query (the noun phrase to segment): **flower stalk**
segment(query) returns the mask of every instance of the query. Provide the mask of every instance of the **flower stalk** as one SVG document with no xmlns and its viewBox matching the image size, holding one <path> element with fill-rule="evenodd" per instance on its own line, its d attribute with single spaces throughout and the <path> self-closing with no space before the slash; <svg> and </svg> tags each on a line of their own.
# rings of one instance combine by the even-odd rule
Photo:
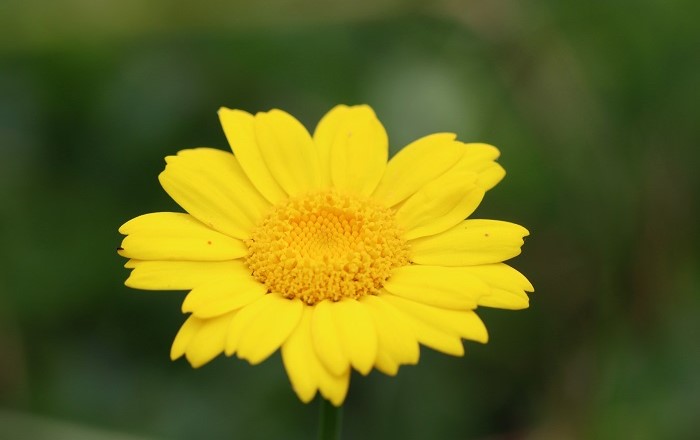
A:
<svg viewBox="0 0 700 440">
<path fill-rule="evenodd" d="M 329 401 L 325 399 L 320 399 L 319 429 L 318 434 L 318 440 L 340 440 L 341 436 L 342 406 L 336 407 Z"/>
</svg>

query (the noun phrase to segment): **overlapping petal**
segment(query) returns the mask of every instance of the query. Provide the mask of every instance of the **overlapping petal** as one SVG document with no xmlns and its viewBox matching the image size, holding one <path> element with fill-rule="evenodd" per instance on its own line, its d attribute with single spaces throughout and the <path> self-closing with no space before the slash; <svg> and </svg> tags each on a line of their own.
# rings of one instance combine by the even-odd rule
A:
<svg viewBox="0 0 700 440">
<path fill-rule="evenodd" d="M 333 308 L 333 302 L 326 300 L 315 304 L 311 321 L 312 342 L 316 353 L 326 369 L 336 376 L 342 375 L 349 368 L 350 362 L 347 354 L 343 348 L 343 344 L 337 324 L 334 320 Z"/>
<path fill-rule="evenodd" d="M 402 149 L 389 161 L 384 176 L 373 194 L 374 198 L 389 206 L 394 206 L 414 194 L 430 182 L 436 179 L 455 166 L 463 156 L 465 151 L 461 143 L 455 141 L 456 135 L 451 133 L 439 133 L 423 137 L 413 142 Z"/>
<path fill-rule="evenodd" d="M 184 354 L 187 359 L 195 369 L 207 363 L 223 352 L 226 333 L 228 327 L 235 312 L 210 319 L 202 320 L 192 316 L 185 322 L 176 336 L 171 351 L 171 358 L 175 360 Z"/>
<path fill-rule="evenodd" d="M 416 338 L 419 343 L 440 352 L 455 356 L 462 356 L 464 353 L 464 348 L 460 337 L 454 332 L 447 330 L 441 325 L 426 321 L 421 315 L 420 310 L 412 310 L 410 304 L 419 305 L 419 303 L 411 302 L 396 296 L 386 294 L 377 296 L 378 299 L 393 307 L 400 312 L 402 317 L 409 325 L 412 333 Z"/>
<path fill-rule="evenodd" d="M 319 389 L 323 397 L 339 407 L 344 400 L 349 386 L 350 369 L 348 368 L 336 375 L 329 371 L 320 360 L 315 350 L 312 334 L 312 317 L 314 313 L 314 306 L 304 306 L 302 314 L 297 326 L 283 345 L 281 349 L 283 362 L 293 388 L 303 402 L 309 402 Z"/>
<path fill-rule="evenodd" d="M 372 317 L 364 305 L 355 299 L 344 299 L 340 301 L 330 303 L 330 307 L 342 347 L 351 365 L 363 375 L 367 375 L 374 364 L 377 352 L 377 331 Z"/>
<path fill-rule="evenodd" d="M 386 167 L 388 156 L 388 139 L 385 129 L 376 117 L 375 113 L 369 106 L 361 105 L 350 107 L 341 105 L 334 108 L 323 117 L 316 129 L 314 135 L 314 140 L 318 148 L 323 168 L 328 167 L 329 173 L 323 177 L 323 181 L 331 183 L 335 188 L 354 194 L 368 196 L 373 192 L 380 180 Z"/>
<path fill-rule="evenodd" d="M 400 365 L 417 363 L 419 358 L 419 345 L 410 324 L 409 319 L 386 302 L 373 295 L 369 295 L 361 298 L 360 302 L 364 305 L 374 320 L 377 332 L 378 344 L 375 366 L 384 373 L 390 375 L 396 375 Z"/>
<path fill-rule="evenodd" d="M 303 306 L 302 315 L 296 328 L 282 346 L 281 351 L 283 362 L 293 388 L 301 400 L 306 403 L 310 402 L 315 395 L 319 386 L 318 376 L 324 367 L 317 358 L 315 354 L 311 337 L 311 317 L 313 313 L 313 308 L 309 306 Z"/>
<path fill-rule="evenodd" d="M 464 155 L 457 166 L 457 169 L 470 172 L 474 172 L 478 175 L 477 184 L 485 190 L 489 190 L 502 180 L 505 175 L 505 170 L 495 161 L 500 155 L 499 149 L 491 145 L 482 143 L 468 143 L 464 145 Z"/>
<path fill-rule="evenodd" d="M 183 356 L 191 340 L 201 327 L 205 320 L 190 316 L 184 323 L 176 335 L 172 344 L 170 353 L 170 357 L 173 361 Z"/>
<path fill-rule="evenodd" d="M 383 177 L 372 197 L 390 206 L 397 205 L 443 175 L 462 176 L 474 174 L 474 183 L 485 191 L 496 185 L 505 175 L 505 170 L 495 161 L 500 153 L 497 148 L 487 144 L 477 143 L 464 143 L 456 140 L 456 135 L 449 133 L 439 133 L 423 137 L 411 143 L 398 152 L 389 162 Z"/>
<path fill-rule="evenodd" d="M 192 216 L 212 229 L 239 239 L 247 239 L 252 229 L 269 209 L 269 204 L 255 188 L 245 174 L 236 159 L 231 153 L 208 148 L 181 151 L 175 156 L 166 157 L 167 166 L 159 177 L 162 186 L 171 197 Z"/>
<path fill-rule="evenodd" d="M 267 287 L 253 278 L 245 267 L 241 265 L 240 270 L 230 272 L 218 279 L 207 282 L 192 289 L 183 302 L 182 307 L 183 314 L 191 312 L 195 316 L 203 319 L 213 317 L 239 309 L 255 301 L 267 293 Z"/>
<path fill-rule="evenodd" d="M 526 292 L 533 292 L 534 288 L 527 278 L 514 268 L 503 263 L 495 264 L 471 266 L 461 268 L 466 272 L 476 276 L 490 286 L 490 294 L 479 298 L 479 305 L 483 306 L 506 309 L 523 309 L 529 307 L 529 298 Z"/>
<path fill-rule="evenodd" d="M 469 310 L 465 311 L 449 310 L 423 304 L 396 296 L 383 294 L 378 297 L 392 305 L 411 319 L 415 334 L 421 343 L 437 350 L 449 354 L 462 356 L 463 348 L 460 338 L 486 343 L 488 339 L 487 329 L 474 311 Z"/>
<path fill-rule="evenodd" d="M 479 298 L 490 293 L 490 287 L 479 278 L 466 272 L 461 267 L 449 267 L 418 265 L 409 265 L 396 269 L 392 275 L 384 284 L 384 289 L 394 295 L 444 309 L 467 310 L 475 309 Z"/>
<path fill-rule="evenodd" d="M 270 306 L 271 302 L 276 301 L 275 295 L 267 294 L 250 303 L 245 307 L 236 312 L 231 322 L 226 335 L 224 349 L 226 356 L 230 356 L 234 354 L 238 348 L 247 327 L 253 322 L 260 317 L 263 312 Z"/>
<path fill-rule="evenodd" d="M 270 202 L 274 204 L 283 200 L 288 196 L 272 175 L 264 160 L 258 144 L 255 127 L 255 117 L 246 111 L 228 109 L 222 106 L 218 113 L 226 137 L 241 167 L 257 190 Z"/>
<path fill-rule="evenodd" d="M 530 233 L 521 226 L 511 223 L 502 221 L 473 219 L 464 221 L 444 232 L 430 236 L 419 238 L 411 241 L 411 254 L 412 261 L 419 264 L 449 266 L 461 266 L 485 264 L 500 262 L 510 259 L 520 254 L 523 243 L 523 238 Z"/>
<path fill-rule="evenodd" d="M 270 300 L 266 301 L 257 318 L 244 327 L 236 351 L 238 357 L 246 360 L 254 365 L 259 363 L 266 359 L 280 347 L 296 327 L 303 312 L 303 303 L 298 299 L 289 299 L 276 294 L 267 294 Z"/>
<path fill-rule="evenodd" d="M 319 188 L 321 181 L 321 174 L 318 153 L 310 135 L 303 125 L 288 113 L 276 109 L 268 112 L 262 112 L 255 115 L 254 122 L 257 144 L 266 165 L 272 176 L 283 190 L 291 196 L 299 195 Z"/>
<path fill-rule="evenodd" d="M 208 227 L 188 214 L 169 212 L 160 212 L 147 214 L 134 218 L 123 225 L 119 230 L 120 234 L 128 235 L 123 240 L 118 253 L 124 257 L 143 260 L 219 261 L 235 259 L 245 256 L 248 252 L 245 245 L 242 241 L 218 232 Z"/>
<path fill-rule="evenodd" d="M 476 184 L 477 175 L 470 173 L 449 172 L 427 184 L 404 202 L 396 212 L 396 221 L 405 231 L 405 239 L 412 239 L 437 234 L 451 228 L 470 215 L 477 208 L 484 196 L 484 190 Z"/>
</svg>

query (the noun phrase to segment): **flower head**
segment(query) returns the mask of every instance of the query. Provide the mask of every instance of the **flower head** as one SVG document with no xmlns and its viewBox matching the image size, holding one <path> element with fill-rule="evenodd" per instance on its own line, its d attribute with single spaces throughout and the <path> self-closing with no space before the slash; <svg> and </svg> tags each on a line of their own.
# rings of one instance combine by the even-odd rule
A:
<svg viewBox="0 0 700 440">
<path fill-rule="evenodd" d="M 428 135 L 408 145 L 388 162 L 388 137 L 370 107 L 340 105 L 323 116 L 312 137 L 297 120 L 280 109 L 254 114 L 223 108 L 218 113 L 233 153 L 208 148 L 185 150 L 166 158 L 167 166 L 158 178 L 166 191 L 187 213 L 157 212 L 134 218 L 119 228 L 124 237 L 119 253 L 129 259 L 125 267 L 133 269 L 125 285 L 146 290 L 189 290 L 181 309 L 189 315 L 175 338 L 170 354 L 173 360 L 183 356 L 196 368 L 222 353 L 258 364 L 279 349 L 293 388 L 301 400 L 308 403 L 318 391 L 337 406 L 345 400 L 352 368 L 365 375 L 374 368 L 393 376 L 401 365 L 418 363 L 420 344 L 456 357 L 464 354 L 462 339 L 487 342 L 487 330 L 474 311 L 479 306 L 513 309 L 527 308 L 532 286 L 522 274 L 502 262 L 519 254 L 526 228 L 503 221 L 468 219 L 485 195 L 506 173 L 495 161 L 500 154 L 493 145 L 460 143 L 452 133 Z"/>
</svg>

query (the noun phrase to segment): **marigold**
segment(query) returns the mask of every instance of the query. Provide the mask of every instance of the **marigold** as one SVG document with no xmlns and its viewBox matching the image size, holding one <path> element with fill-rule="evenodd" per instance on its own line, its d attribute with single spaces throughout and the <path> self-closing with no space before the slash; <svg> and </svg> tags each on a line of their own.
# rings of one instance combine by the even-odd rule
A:
<svg viewBox="0 0 700 440">
<path fill-rule="evenodd" d="M 468 219 L 487 192 L 503 178 L 506 172 L 495 162 L 500 152 L 488 144 L 458 142 L 455 134 L 443 133 L 426 136 L 405 147 L 388 162 L 388 135 L 369 106 L 337 106 L 323 117 L 312 136 L 294 117 L 278 109 L 252 115 L 241 110 L 219 109 L 219 117 L 234 154 L 210 148 L 189 149 L 166 158 L 166 168 L 158 177 L 164 189 L 187 213 L 159 212 L 136 217 L 119 228 L 124 237 L 119 254 L 130 259 L 125 267 L 133 269 L 125 285 L 145 290 L 190 290 L 182 305 L 182 312 L 190 314 L 173 341 L 171 359 L 185 356 L 195 369 L 224 352 L 257 365 L 279 349 L 292 386 L 301 400 L 308 403 L 317 392 L 337 406 L 343 404 L 352 368 L 366 376 L 373 368 L 393 376 L 401 365 L 418 363 L 420 344 L 450 355 L 463 356 L 462 338 L 485 343 L 488 331 L 474 311 L 479 306 L 513 309 L 526 309 L 532 286 L 522 274 L 502 262 L 519 254 L 527 229 L 504 221 Z"/>
</svg>

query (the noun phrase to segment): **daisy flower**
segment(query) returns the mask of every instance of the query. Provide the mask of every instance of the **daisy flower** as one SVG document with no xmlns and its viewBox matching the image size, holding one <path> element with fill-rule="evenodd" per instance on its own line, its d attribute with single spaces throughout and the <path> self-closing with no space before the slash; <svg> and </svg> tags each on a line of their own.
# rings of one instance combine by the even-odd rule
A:
<svg viewBox="0 0 700 440">
<path fill-rule="evenodd" d="M 338 407 L 345 401 L 352 369 L 366 376 L 374 368 L 388 375 L 395 375 L 401 365 L 418 363 L 420 345 L 454 356 L 464 355 L 463 339 L 485 343 L 488 339 L 486 327 L 474 311 L 478 306 L 508 309 L 526 309 L 532 286 L 524 276 L 503 262 L 519 254 L 527 229 L 512 223 L 469 218 L 487 192 L 505 176 L 505 170 L 495 162 L 500 152 L 489 144 L 459 142 L 453 133 L 438 133 L 415 140 L 388 161 L 388 135 L 370 107 L 339 105 L 326 114 L 311 135 L 294 117 L 278 109 L 254 114 L 222 107 L 218 114 L 233 153 L 205 147 L 185 150 L 166 158 L 167 165 L 158 178 L 165 191 L 187 212 L 153 212 L 130 220 L 118 230 L 125 236 L 118 253 L 129 259 L 125 266 L 132 271 L 125 284 L 130 287 L 149 290 L 189 290 L 181 307 L 188 316 L 175 338 L 170 353 L 173 360 L 184 356 L 196 369 L 223 353 L 258 364 L 279 350 L 293 389 L 303 402 L 309 402 L 318 393 Z"/>
</svg>

